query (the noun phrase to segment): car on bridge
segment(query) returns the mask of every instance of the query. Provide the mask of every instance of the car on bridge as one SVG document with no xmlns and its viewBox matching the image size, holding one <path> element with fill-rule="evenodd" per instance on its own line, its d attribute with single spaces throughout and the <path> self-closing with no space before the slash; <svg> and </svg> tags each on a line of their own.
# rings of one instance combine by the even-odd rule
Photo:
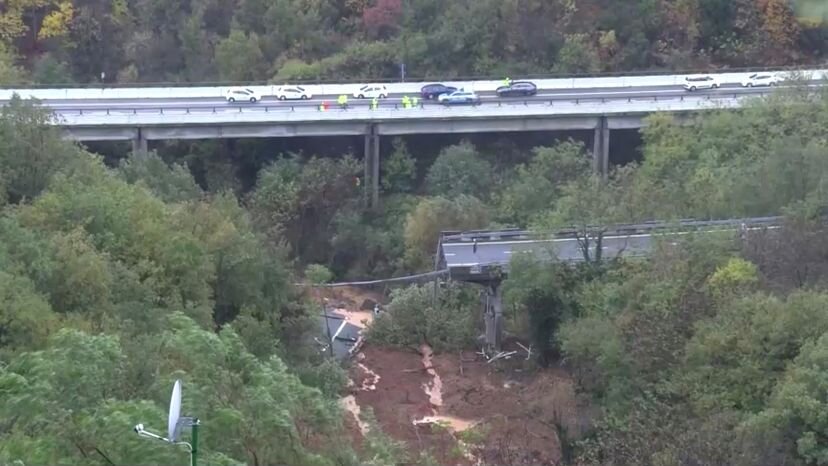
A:
<svg viewBox="0 0 828 466">
<path fill-rule="evenodd" d="M 534 83 L 527 81 L 516 81 L 506 86 L 497 87 L 496 92 L 499 97 L 508 97 L 533 96 L 537 94 L 537 87 Z"/>
<path fill-rule="evenodd" d="M 461 89 L 461 90 L 456 91 L 449 94 L 443 94 L 438 97 L 438 101 L 444 105 L 463 104 L 478 104 L 480 100 L 479 96 L 472 91 L 466 91 Z"/>
<path fill-rule="evenodd" d="M 261 100 L 261 95 L 257 92 L 249 88 L 229 88 L 226 92 L 225 96 L 227 101 L 231 103 L 248 101 L 249 102 L 254 103 Z"/>
<path fill-rule="evenodd" d="M 708 75 L 709 76 L 693 77 L 686 77 L 683 86 L 686 90 L 691 91 L 695 91 L 701 89 L 716 89 L 720 87 L 720 84 L 717 79 L 713 77 Z"/>
<path fill-rule="evenodd" d="M 443 84 L 439 83 L 425 85 L 421 89 L 421 97 L 426 100 L 438 99 L 440 95 L 453 93 L 453 92 L 457 91 L 457 88 L 452 86 L 447 86 Z"/>
<path fill-rule="evenodd" d="M 779 81 L 777 77 L 772 74 L 768 73 L 756 73 L 751 75 L 747 78 L 741 82 L 743 87 L 769 87 L 777 85 Z"/>
<path fill-rule="evenodd" d="M 312 98 L 312 94 L 305 88 L 300 86 L 281 86 L 276 90 L 275 96 L 280 100 L 307 100 Z"/>
<path fill-rule="evenodd" d="M 385 85 L 379 84 L 374 84 L 372 85 L 366 85 L 361 87 L 353 93 L 353 98 L 363 99 L 367 98 L 371 99 L 376 98 L 380 98 L 380 99 L 388 97 L 388 91 Z"/>
</svg>

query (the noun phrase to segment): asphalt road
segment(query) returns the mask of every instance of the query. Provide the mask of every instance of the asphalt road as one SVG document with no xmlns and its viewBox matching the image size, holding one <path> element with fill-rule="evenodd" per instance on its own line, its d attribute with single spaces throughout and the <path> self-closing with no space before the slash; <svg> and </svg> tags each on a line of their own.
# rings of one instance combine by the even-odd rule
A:
<svg viewBox="0 0 828 466">
<path fill-rule="evenodd" d="M 555 256 L 562 261 L 571 261 L 575 262 L 583 260 L 582 248 L 576 238 L 563 238 L 543 241 L 531 240 L 485 242 L 478 243 L 476 248 L 472 242 L 452 243 L 443 243 L 443 249 L 447 268 L 500 265 L 505 266 L 516 256 L 522 254 L 530 254 L 534 257 L 543 259 Z M 604 236 L 602 246 L 602 257 L 608 259 L 614 258 L 620 255 L 627 257 L 643 256 L 648 254 L 656 240 L 654 236 L 649 234 L 638 234 L 621 236 Z M 590 246 L 591 254 L 595 253 L 595 246 L 593 242 Z"/>
<path fill-rule="evenodd" d="M 202 112 L 316 110 L 322 102 L 327 102 L 331 108 L 336 108 L 337 95 L 320 95 L 307 100 L 281 101 L 272 96 L 266 96 L 257 103 L 243 102 L 229 103 L 223 97 L 207 98 L 177 98 L 129 100 L 119 99 L 69 100 L 44 100 L 40 103 L 59 114 L 94 113 L 110 111 L 114 112 L 137 113 L 149 112 L 156 113 L 167 110 Z M 718 89 L 689 92 L 678 86 L 656 86 L 632 88 L 594 88 L 578 90 L 569 89 L 555 90 L 541 90 L 536 96 L 500 98 L 493 92 L 478 92 L 482 105 L 507 104 L 518 104 L 556 100 L 582 100 L 586 101 L 603 100 L 643 100 L 677 98 L 684 96 L 699 96 L 722 97 L 760 95 L 770 92 L 768 88 L 744 88 L 737 84 L 727 84 Z M 402 94 L 391 94 L 388 99 L 380 99 L 379 106 L 387 108 L 401 105 Z M 349 96 L 348 107 L 368 107 L 372 99 L 357 99 Z M 423 106 L 441 105 L 435 100 L 421 100 Z"/>
</svg>

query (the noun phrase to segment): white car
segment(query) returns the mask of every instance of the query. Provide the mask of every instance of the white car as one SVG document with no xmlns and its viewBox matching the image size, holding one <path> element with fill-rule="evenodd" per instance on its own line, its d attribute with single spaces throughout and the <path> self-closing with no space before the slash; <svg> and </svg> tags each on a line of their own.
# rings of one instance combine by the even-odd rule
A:
<svg viewBox="0 0 828 466">
<path fill-rule="evenodd" d="M 768 87 L 777 85 L 779 81 L 777 77 L 769 73 L 757 73 L 751 75 L 742 82 L 742 87 L 753 87 L 768 86 Z"/>
<path fill-rule="evenodd" d="M 353 97 L 361 99 L 368 98 L 380 98 L 380 99 L 388 97 L 388 93 L 387 89 L 385 85 L 377 84 L 367 85 L 361 87 L 353 93 Z"/>
<path fill-rule="evenodd" d="M 711 76 L 703 76 L 699 77 L 686 77 L 683 86 L 686 90 L 691 91 L 695 91 L 699 89 L 716 89 L 720 87 L 720 85 L 717 79 Z"/>
<path fill-rule="evenodd" d="M 438 97 L 438 101 L 444 105 L 461 104 L 475 104 L 479 103 L 480 99 L 478 95 L 471 91 L 459 90 L 448 94 L 442 94 Z"/>
<path fill-rule="evenodd" d="M 274 95 L 280 100 L 307 100 L 312 98 L 312 94 L 305 88 L 300 86 L 280 86 Z"/>
<path fill-rule="evenodd" d="M 231 103 L 237 102 L 249 102 L 254 103 L 261 100 L 261 95 L 257 92 L 251 89 L 247 88 L 229 88 L 226 93 L 226 100 Z"/>
</svg>

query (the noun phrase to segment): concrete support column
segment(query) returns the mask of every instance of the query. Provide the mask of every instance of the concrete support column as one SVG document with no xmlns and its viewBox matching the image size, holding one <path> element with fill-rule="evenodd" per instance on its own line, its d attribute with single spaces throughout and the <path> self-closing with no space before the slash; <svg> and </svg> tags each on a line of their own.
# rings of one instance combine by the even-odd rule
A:
<svg viewBox="0 0 828 466">
<path fill-rule="evenodd" d="M 593 145 L 593 168 L 594 172 L 600 174 L 606 179 L 609 169 L 609 157 L 610 135 L 610 131 L 606 115 L 598 119 L 598 124 L 595 129 Z"/>
<path fill-rule="evenodd" d="M 502 347 L 503 333 L 502 287 L 499 280 L 490 283 L 486 285 L 486 303 L 484 315 L 485 327 L 485 339 L 489 350 L 500 351 Z"/>
<path fill-rule="evenodd" d="M 368 133 L 364 135 L 364 153 L 363 160 L 364 164 L 363 183 L 362 182 L 364 200 L 366 206 L 370 206 L 370 195 L 369 188 L 371 181 L 372 170 L 371 165 L 372 152 L 371 148 L 372 140 L 372 134 Z"/>
<path fill-rule="evenodd" d="M 373 153 L 372 160 L 371 207 L 375 208 L 379 206 L 379 194 L 380 172 L 380 137 L 378 134 L 374 134 L 372 148 Z"/>
<path fill-rule="evenodd" d="M 366 206 L 373 208 L 377 207 L 379 203 L 380 154 L 380 138 L 378 134 L 375 134 L 375 129 L 372 124 L 368 129 L 364 137 L 364 191 Z"/>
<path fill-rule="evenodd" d="M 146 154 L 148 151 L 148 143 L 146 138 L 144 137 L 140 128 L 137 128 L 135 136 L 132 140 L 132 151 L 134 155 L 142 154 Z"/>
</svg>

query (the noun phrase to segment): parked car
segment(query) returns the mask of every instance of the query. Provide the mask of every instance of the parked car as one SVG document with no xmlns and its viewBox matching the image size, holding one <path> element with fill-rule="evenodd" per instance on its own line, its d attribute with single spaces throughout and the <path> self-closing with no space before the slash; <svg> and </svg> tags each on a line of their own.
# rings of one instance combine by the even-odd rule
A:
<svg viewBox="0 0 828 466">
<path fill-rule="evenodd" d="M 385 85 L 377 84 L 367 85 L 361 87 L 353 93 L 353 97 L 361 99 L 368 98 L 387 98 L 388 94 L 387 89 Z"/>
<path fill-rule="evenodd" d="M 459 90 L 448 94 L 443 94 L 438 97 L 438 101 L 444 105 L 461 104 L 474 104 L 479 103 L 480 99 L 478 95 L 471 91 Z"/>
<path fill-rule="evenodd" d="M 720 87 L 720 85 L 717 79 L 711 76 L 703 76 L 701 77 L 686 77 L 685 82 L 683 86 L 686 90 L 691 91 L 695 91 L 699 89 L 716 89 Z"/>
<path fill-rule="evenodd" d="M 312 95 L 306 88 L 299 86 L 281 86 L 276 90 L 275 96 L 280 100 L 304 100 L 311 99 Z"/>
<path fill-rule="evenodd" d="M 421 97 L 426 100 L 429 100 L 439 98 L 440 95 L 453 93 L 453 92 L 457 91 L 457 88 L 452 86 L 448 86 L 438 83 L 425 85 L 421 89 Z"/>
<path fill-rule="evenodd" d="M 248 101 L 254 103 L 261 100 L 261 95 L 257 92 L 249 88 L 229 88 L 226 93 L 226 101 L 233 103 L 239 101 Z"/>
<path fill-rule="evenodd" d="M 514 81 L 510 85 L 498 87 L 496 90 L 497 95 L 501 97 L 530 96 L 537 95 L 537 88 L 534 83 L 526 81 Z"/>
<path fill-rule="evenodd" d="M 749 87 L 774 86 L 778 84 L 778 78 L 772 74 L 768 73 L 756 73 L 751 75 L 742 82 L 742 87 Z"/>
</svg>

